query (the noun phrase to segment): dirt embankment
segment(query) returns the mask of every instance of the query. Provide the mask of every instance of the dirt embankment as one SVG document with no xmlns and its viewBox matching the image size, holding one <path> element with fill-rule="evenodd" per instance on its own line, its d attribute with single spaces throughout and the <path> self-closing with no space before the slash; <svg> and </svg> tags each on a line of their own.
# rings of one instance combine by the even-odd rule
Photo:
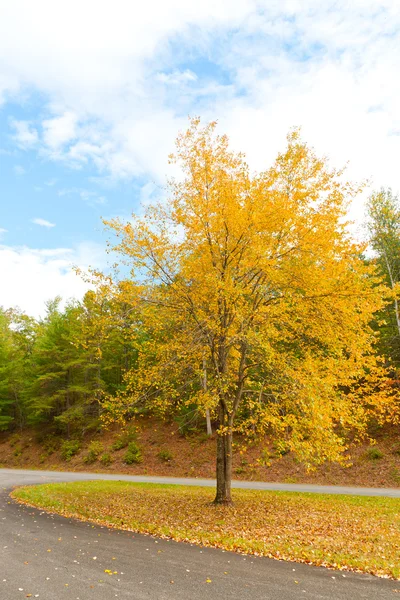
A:
<svg viewBox="0 0 400 600">
<path fill-rule="evenodd" d="M 149 419 L 142 419 L 138 426 L 135 442 L 140 451 L 140 462 L 128 465 L 125 461 L 128 448 L 115 449 L 115 443 L 122 434 L 116 429 L 87 436 L 79 442 L 77 451 L 68 461 L 62 458 L 62 440 L 50 435 L 46 436 L 34 430 L 27 430 L 9 435 L 0 434 L 0 466 L 13 467 L 137 474 L 210 478 L 215 476 L 215 439 L 207 437 L 204 433 L 187 436 L 180 435 L 176 424 L 163 423 Z M 309 483 L 383 487 L 400 487 L 400 438 L 398 428 L 378 431 L 376 445 L 364 444 L 350 448 L 352 466 L 345 468 L 335 464 L 326 464 L 309 473 L 290 453 L 284 456 L 277 456 L 272 445 L 268 443 L 252 446 L 243 451 L 238 444 L 235 450 L 233 464 L 234 478 L 244 480 L 277 481 L 289 483 Z M 96 449 L 88 460 L 91 447 Z"/>
</svg>

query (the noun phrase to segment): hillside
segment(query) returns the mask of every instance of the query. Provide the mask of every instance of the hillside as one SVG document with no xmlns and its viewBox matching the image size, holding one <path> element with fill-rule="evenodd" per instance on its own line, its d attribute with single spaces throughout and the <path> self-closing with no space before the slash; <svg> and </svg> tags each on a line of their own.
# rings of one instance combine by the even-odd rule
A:
<svg viewBox="0 0 400 600">
<path fill-rule="evenodd" d="M 143 418 L 138 425 L 134 438 L 141 455 L 141 463 L 127 465 L 124 461 L 128 447 L 117 450 L 112 448 L 116 441 L 121 439 L 121 433 L 117 428 L 101 433 L 97 432 L 79 441 L 79 448 L 70 460 L 62 460 L 62 440 L 58 437 L 31 429 L 9 435 L 3 433 L 0 437 L 0 465 L 4 467 L 36 468 L 45 469 L 106 472 L 208 478 L 215 477 L 215 439 L 209 438 L 203 433 L 195 433 L 185 436 L 180 434 L 177 424 Z M 386 487 L 400 487 L 400 447 L 398 427 L 389 429 L 379 429 L 375 434 L 377 445 L 362 444 L 351 448 L 352 466 L 345 468 L 335 464 L 326 464 L 309 473 L 291 454 L 279 457 L 268 443 L 250 447 L 243 451 L 240 447 L 240 439 L 235 447 L 233 475 L 236 479 L 285 482 L 290 483 L 309 483 Z M 92 453 L 88 460 L 89 447 L 92 443 Z"/>
</svg>

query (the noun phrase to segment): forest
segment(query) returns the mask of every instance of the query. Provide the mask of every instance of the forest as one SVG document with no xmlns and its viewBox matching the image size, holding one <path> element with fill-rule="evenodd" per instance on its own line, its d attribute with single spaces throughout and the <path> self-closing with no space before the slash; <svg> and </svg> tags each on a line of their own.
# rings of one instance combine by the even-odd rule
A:
<svg viewBox="0 0 400 600">
<path fill-rule="evenodd" d="M 400 318 L 400 203 L 390 189 L 377 190 L 368 198 L 364 226 L 365 243 L 356 241 L 349 232 L 346 216 L 349 203 L 362 191 L 312 151 L 294 129 L 288 136 L 287 148 L 265 172 L 252 175 L 243 155 L 231 151 L 226 136 L 217 135 L 215 122 L 204 126 L 194 118 L 187 132 L 178 136 L 176 154 L 170 158 L 181 166 L 183 178 L 170 182 L 169 201 L 154 205 L 128 223 L 116 219 L 106 223 L 117 260 L 112 273 L 90 273 L 91 288 L 81 300 L 50 299 L 44 317 L 36 320 L 15 307 L 0 309 L 0 430 L 12 432 L 34 427 L 73 440 L 115 422 L 125 425 L 143 413 L 217 433 L 217 500 L 230 502 L 232 436 L 237 433 L 251 443 L 270 435 L 282 453 L 293 452 L 309 467 L 328 461 L 341 461 L 349 439 L 363 439 L 371 422 L 396 424 L 399 418 Z"/>
</svg>

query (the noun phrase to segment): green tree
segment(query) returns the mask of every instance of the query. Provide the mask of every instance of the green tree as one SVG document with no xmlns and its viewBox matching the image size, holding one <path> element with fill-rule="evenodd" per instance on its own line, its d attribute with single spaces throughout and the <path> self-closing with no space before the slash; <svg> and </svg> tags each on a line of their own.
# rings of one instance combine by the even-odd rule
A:
<svg viewBox="0 0 400 600">
<path fill-rule="evenodd" d="M 47 304 L 47 316 L 38 324 L 38 333 L 33 355 L 33 360 L 35 368 L 35 378 L 30 389 L 32 420 L 55 422 L 69 434 L 71 429 L 82 425 L 84 421 L 85 409 L 86 405 L 92 402 L 91 385 L 84 378 L 87 356 L 80 345 L 80 334 L 82 318 L 82 309 L 79 303 L 71 303 L 66 306 L 64 311 L 60 310 L 60 297 Z"/>
<path fill-rule="evenodd" d="M 370 243 L 376 255 L 376 262 L 388 285 L 392 289 L 394 296 L 393 301 L 384 308 L 380 326 L 384 348 L 387 354 L 394 362 L 396 366 L 400 367 L 400 309 L 399 305 L 400 263 L 400 207 L 399 198 L 389 190 L 382 189 L 370 196 L 367 205 L 367 225 Z"/>
<path fill-rule="evenodd" d="M 16 426 L 22 428 L 26 423 L 29 416 L 29 400 L 27 392 L 32 376 L 32 364 L 31 357 L 35 336 L 35 324 L 33 319 L 16 310 L 6 310 L 0 309 L 0 429 L 5 429 Z"/>
</svg>

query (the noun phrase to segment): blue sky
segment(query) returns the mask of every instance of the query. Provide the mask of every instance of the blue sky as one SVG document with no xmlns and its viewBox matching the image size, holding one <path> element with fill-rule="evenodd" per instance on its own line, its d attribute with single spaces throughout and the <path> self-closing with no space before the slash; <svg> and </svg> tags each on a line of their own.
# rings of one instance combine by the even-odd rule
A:
<svg viewBox="0 0 400 600">
<path fill-rule="evenodd" d="M 60 293 L 64 298 L 81 296 L 87 287 L 74 273 L 71 265 L 104 267 L 107 261 L 104 250 L 106 236 L 100 217 L 126 217 L 163 194 L 166 176 L 172 174 L 166 161 L 178 131 L 185 127 L 188 114 L 219 120 L 220 130 L 228 133 L 233 147 L 245 151 L 253 169 L 266 169 L 283 145 L 290 126 L 301 125 L 304 138 L 338 167 L 349 161 L 349 176 L 358 180 L 369 178 L 371 187 L 390 186 L 397 192 L 400 188 L 398 161 L 400 154 L 400 6 L 397 0 L 354 0 L 350 6 L 343 0 L 218 0 L 165 0 L 148 0 L 140 9 L 128 0 L 58 0 L 3 0 L 0 10 L 0 279 L 0 306 L 17 305 L 34 316 L 43 314 L 45 301 Z M 364 202 L 362 197 L 352 206 L 352 218 L 361 223 Z"/>
</svg>

